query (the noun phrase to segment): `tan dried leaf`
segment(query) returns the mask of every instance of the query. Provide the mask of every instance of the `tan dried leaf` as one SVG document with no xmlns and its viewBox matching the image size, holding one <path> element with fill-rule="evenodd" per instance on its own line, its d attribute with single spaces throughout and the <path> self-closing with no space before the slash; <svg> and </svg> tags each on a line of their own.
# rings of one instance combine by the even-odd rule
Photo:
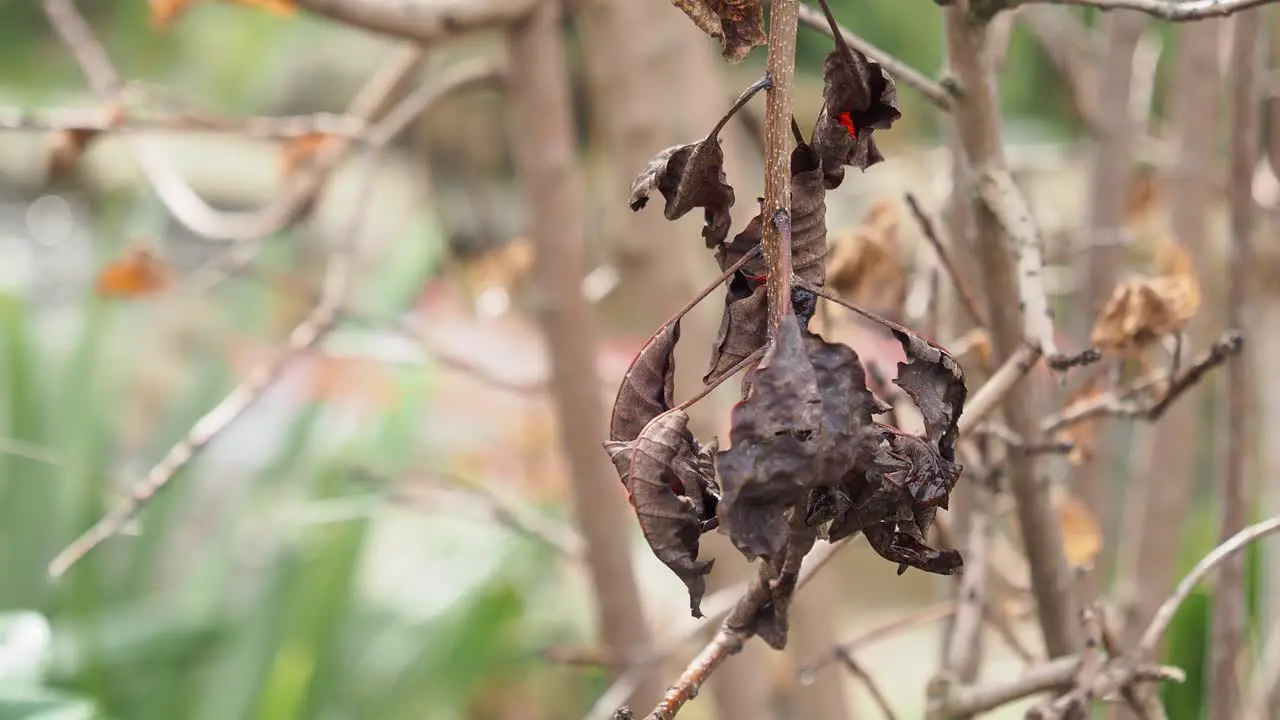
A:
<svg viewBox="0 0 1280 720">
<path fill-rule="evenodd" d="M 857 228 L 833 237 L 827 263 L 827 284 L 843 297 L 858 305 L 890 314 L 900 311 L 906 297 L 908 279 L 901 257 L 899 234 L 901 210 L 897 202 L 885 199 L 878 201 L 870 208 Z"/>
<path fill-rule="evenodd" d="M 1102 531 L 1093 514 L 1082 500 L 1073 495 L 1064 493 L 1059 499 L 1058 504 L 1059 520 L 1062 532 L 1064 552 L 1070 567 L 1077 569 L 1086 569 L 1092 566 L 1102 549 L 1103 543 Z"/>
<path fill-rule="evenodd" d="M 762 0 L 672 0 L 673 4 L 687 14 L 700 29 L 713 37 L 721 37 L 723 44 L 723 56 L 731 63 L 740 63 L 748 56 L 753 48 L 766 42 Z"/>
<path fill-rule="evenodd" d="M 1095 323 L 1091 336 L 1092 344 L 1103 349 L 1126 352 L 1143 348 L 1162 336 L 1182 330 L 1198 310 L 1201 300 L 1201 292 L 1193 261 L 1185 247 L 1171 241 L 1157 248 L 1157 264 L 1160 274 L 1155 276 L 1139 276 L 1126 279 L 1120 283 Z"/>
</svg>

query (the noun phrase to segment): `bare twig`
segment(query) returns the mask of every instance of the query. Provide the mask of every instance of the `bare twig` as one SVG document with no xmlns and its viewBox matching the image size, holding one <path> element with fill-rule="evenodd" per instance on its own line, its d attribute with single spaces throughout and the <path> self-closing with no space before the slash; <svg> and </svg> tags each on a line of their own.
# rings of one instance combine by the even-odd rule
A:
<svg viewBox="0 0 1280 720">
<path fill-rule="evenodd" d="M 62 465 L 64 463 L 52 449 L 35 443 L 12 438 L 0 438 L 0 455 L 7 455 L 12 456 L 56 466 Z"/>
<path fill-rule="evenodd" d="M 290 364 L 321 340 L 335 324 L 345 303 L 354 263 L 353 240 L 358 237 L 364 215 L 362 211 L 379 163 L 370 161 L 350 226 L 344 235 L 347 240 L 330 256 L 319 301 L 308 315 L 289 333 L 284 353 L 251 370 L 246 378 L 219 403 L 198 420 L 184 439 L 175 444 L 132 490 L 127 498 L 57 556 L 50 564 L 51 577 L 58 578 L 77 561 L 101 543 L 114 535 L 184 467 L 206 448 L 208 444 L 253 404 Z M 492 64 L 485 60 L 462 63 L 437 76 L 419 93 L 406 99 L 370 134 L 373 147 L 383 147 L 405 128 L 413 116 L 400 110 L 407 107 L 426 108 L 432 101 L 468 84 L 492 75 Z"/>
<path fill-rule="evenodd" d="M 425 44 L 431 44 L 462 35 L 508 26 L 528 16 L 540 0 L 297 0 L 298 7 L 341 23 L 377 33 Z"/>
<path fill-rule="evenodd" d="M 318 134 L 358 141 L 366 138 L 370 124 L 363 118 L 342 114 L 324 113 L 290 116 L 258 116 L 242 118 L 227 118 L 190 114 L 150 116 L 145 115 L 119 114 L 110 109 L 94 108 L 55 108 L 38 111 L 13 107 L 0 109 L 0 132 L 91 132 L 136 133 L 166 132 L 173 133 L 228 133 L 262 139 L 296 139 Z"/>
<path fill-rule="evenodd" d="M 965 682 L 971 682 L 977 677 L 981 655 L 981 633 L 983 626 L 984 608 L 987 603 L 988 568 L 991 555 L 990 546 L 994 530 L 992 512 L 992 472 L 984 469 L 982 478 L 976 483 L 970 481 L 971 503 L 966 536 L 965 569 L 957 591 L 957 611 L 946 640 L 942 672 L 950 674 Z"/>
<path fill-rule="evenodd" d="M 1244 337 L 1240 332 L 1232 331 L 1225 334 L 1177 377 L 1170 379 L 1167 370 L 1161 370 L 1147 375 L 1119 390 L 1082 399 L 1041 420 L 1041 431 L 1051 434 L 1069 426 L 1100 416 L 1135 417 L 1151 422 L 1159 419 L 1181 396 L 1198 383 L 1212 370 L 1240 354 L 1244 346 Z M 1153 387 L 1167 383 L 1165 390 L 1155 400 L 1144 402 L 1136 397 Z"/>
<path fill-rule="evenodd" d="M 926 238 L 945 268 L 963 306 L 976 327 L 987 327 L 978 306 L 975 297 L 963 280 L 947 248 L 948 244 L 941 239 L 940 230 L 933 220 L 920 205 L 914 195 L 908 192 L 905 196 L 905 200 Z"/>
<path fill-rule="evenodd" d="M 842 646 L 837 646 L 835 652 L 842 665 L 852 674 L 859 679 L 867 689 L 882 715 L 887 720 L 897 720 L 898 716 L 890 704 L 886 695 L 865 668 L 857 661 L 852 652 Z"/>
<path fill-rule="evenodd" d="M 1007 8 L 1034 2 L 1099 8 L 1104 10 L 1129 9 L 1140 11 L 1157 18 L 1172 22 L 1185 22 L 1225 16 L 1270 3 L 1276 0 L 1190 0 L 1182 2 L 1175 0 L 1007 0 L 1002 5 Z"/>
<path fill-rule="evenodd" d="M 247 212 L 225 212 L 214 209 L 199 196 L 182 177 L 154 138 L 135 136 L 128 139 L 141 169 L 161 201 L 173 216 L 190 231 L 209 240 L 235 242 L 233 265 L 248 263 L 255 249 L 239 243 L 270 235 L 291 224 L 308 206 L 322 185 L 328 171 L 347 150 L 349 142 L 340 141 L 322 149 L 311 166 L 301 173 L 279 198 L 261 209 Z M 62 42 L 69 48 L 98 99 L 109 104 L 116 102 L 124 88 L 123 80 L 113 65 L 109 55 L 71 0 L 43 0 L 45 12 Z M 396 53 L 375 75 L 356 99 L 349 114 L 367 119 L 374 117 L 392 91 L 422 61 L 423 49 L 413 46 Z"/>
<path fill-rule="evenodd" d="M 801 684 L 805 684 L 818 671 L 832 663 L 840 661 L 839 652 L 853 653 L 894 636 L 928 623 L 944 619 L 954 614 L 957 609 L 955 602 L 947 601 L 927 606 L 872 628 L 851 640 L 843 642 L 833 648 L 830 654 L 802 668 L 799 674 Z"/>
<path fill-rule="evenodd" d="M 1030 345 L 1023 345 L 969 398 L 958 422 L 961 434 L 968 432 L 977 426 L 993 411 L 998 408 L 1000 404 L 1017 383 L 1034 367 L 1041 354 L 1038 349 Z"/>
<path fill-rule="evenodd" d="M 904 84 L 921 92 L 929 101 L 942 110 L 950 110 L 953 99 L 953 91 L 862 38 L 856 35 L 846 28 L 839 26 L 845 43 L 849 46 L 855 48 L 872 60 L 878 63 L 891 75 Z M 832 32 L 828 22 L 822 11 L 809 5 L 801 4 L 798 9 L 798 19 L 801 24 L 830 36 Z"/>
</svg>

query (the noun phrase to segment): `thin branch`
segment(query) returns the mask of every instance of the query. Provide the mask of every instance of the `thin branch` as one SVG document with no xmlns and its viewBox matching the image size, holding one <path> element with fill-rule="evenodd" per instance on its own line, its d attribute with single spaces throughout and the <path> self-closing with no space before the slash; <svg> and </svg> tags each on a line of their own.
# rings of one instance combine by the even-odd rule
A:
<svg viewBox="0 0 1280 720">
<path fill-rule="evenodd" d="M 981 633 L 984 623 L 984 610 L 988 600 L 988 571 L 991 555 L 990 548 L 994 531 L 994 520 L 992 516 L 993 487 L 994 479 L 991 470 L 984 470 L 978 483 L 971 482 L 971 492 L 965 558 L 966 566 L 957 590 L 958 606 L 954 621 L 950 625 L 950 633 L 946 640 L 942 671 L 966 682 L 972 682 L 977 676 L 981 659 Z"/>
<path fill-rule="evenodd" d="M 219 403 L 198 420 L 184 439 L 175 444 L 131 491 L 126 498 L 79 538 L 58 554 L 50 564 L 49 573 L 54 578 L 60 577 L 76 562 L 100 544 L 115 535 L 183 468 L 202 452 L 212 440 L 257 401 L 261 396 L 292 363 L 320 341 L 335 325 L 345 304 L 354 264 L 354 241 L 359 237 L 365 215 L 363 211 L 380 163 L 371 160 L 367 168 L 344 241 L 330 256 L 319 300 L 311 311 L 289 334 L 284 353 L 252 369 L 244 380 Z M 419 92 L 405 99 L 370 135 L 373 147 L 385 146 L 408 125 L 413 116 L 401 110 L 410 106 L 423 110 L 435 100 L 461 87 L 492 75 L 492 63 L 486 59 L 461 63 L 438 75 Z"/>
<path fill-rule="evenodd" d="M 1041 355 L 1038 349 L 1029 345 L 1023 345 L 975 392 L 970 396 L 958 421 L 958 428 L 962 435 L 974 429 L 992 412 L 998 408 L 1004 399 L 1013 388 L 1035 365 Z"/>
<path fill-rule="evenodd" d="M 885 694 L 866 669 L 858 662 L 850 651 L 838 645 L 835 651 L 842 665 L 852 674 L 861 681 L 871 695 L 874 702 L 886 720 L 898 720 L 898 715 L 893 709 Z"/>
<path fill-rule="evenodd" d="M 35 443 L 12 438 L 0 438 L 0 455 L 6 455 L 43 463 L 55 466 L 61 466 L 64 462 L 52 449 Z"/>
<path fill-rule="evenodd" d="M 1280 530 L 1280 515 L 1245 528 L 1221 544 L 1203 558 L 1182 580 L 1171 595 L 1157 610 L 1137 646 L 1137 652 L 1142 655 L 1149 655 L 1158 643 L 1181 605 L 1191 593 L 1193 589 L 1224 561 L 1232 557 L 1252 543 Z"/>
<path fill-rule="evenodd" d="M 296 139 L 319 134 L 360 141 L 367 137 L 370 125 L 365 119 L 344 114 L 324 113 L 288 116 L 258 116 L 242 118 L 229 118 L 191 114 L 180 114 L 155 116 L 120 114 L 110 109 L 94 108 L 55 108 L 38 111 L 14 107 L 0 107 L 0 132 L 31 132 L 150 133 L 157 132 L 218 134 L 229 133 L 257 139 Z"/>
<path fill-rule="evenodd" d="M 1132 417 L 1152 422 L 1159 419 L 1180 397 L 1197 384 L 1212 370 L 1240 354 L 1244 346 L 1244 338 L 1241 333 L 1233 331 L 1225 334 L 1208 350 L 1178 376 L 1170 379 L 1167 369 L 1151 373 L 1125 387 L 1108 393 L 1084 398 L 1043 419 L 1040 428 L 1046 434 L 1052 434 L 1070 426 L 1101 416 Z M 1144 402 L 1135 398 L 1142 393 L 1167 382 L 1167 387 L 1155 400 Z"/>
<path fill-rule="evenodd" d="M 940 230 L 931 217 L 926 213 L 912 193 L 908 192 L 905 196 L 905 200 L 923 233 L 945 268 L 960 299 L 961 303 L 976 327 L 981 328 L 987 327 L 974 295 L 967 286 L 952 259 L 947 243 L 941 239 Z"/>
<path fill-rule="evenodd" d="M 838 644 L 824 657 L 803 667 L 799 673 L 799 680 L 802 685 L 807 684 L 818 671 L 831 664 L 840 661 L 839 652 L 855 653 L 869 646 L 925 624 L 948 618 L 956 612 L 957 608 L 955 602 L 945 601 L 928 606 L 891 620 L 868 630 L 851 640 Z"/>
<path fill-rule="evenodd" d="M 297 5 L 303 9 L 337 22 L 372 32 L 424 44 L 433 44 L 468 34 L 510 26 L 528 16 L 540 0 L 297 0 Z"/>
<path fill-rule="evenodd" d="M 310 166 L 300 174 L 277 199 L 261 209 L 245 212 L 225 212 L 213 208 L 192 189 L 154 138 L 135 136 L 127 138 L 142 172 L 160 200 L 176 220 L 193 233 L 209 240 L 234 243 L 232 262 L 242 264 L 252 259 L 254 249 L 237 246 L 240 242 L 270 235 L 290 225 L 304 212 L 322 186 L 328 173 L 352 144 L 343 140 L 322 148 Z M 71 0 L 43 0 L 45 12 L 56 33 L 72 53 L 96 96 L 109 105 L 118 103 L 125 84 L 106 50 Z M 425 52 L 420 47 L 405 47 L 395 54 L 377 71 L 353 102 L 347 114 L 369 120 L 380 114 L 390 95 L 421 62 Z"/>
<path fill-rule="evenodd" d="M 950 110 L 953 102 L 953 90 L 932 79 L 842 26 L 838 26 L 844 41 L 848 46 L 855 48 L 879 64 L 897 80 L 921 92 L 929 101 L 942 110 Z M 798 8 L 798 18 L 800 23 L 833 38 L 833 33 L 823 12 L 809 5 L 801 4 Z"/>
<path fill-rule="evenodd" d="M 1181 2 L 1177 0 L 1006 0 L 1003 4 L 1004 8 L 1010 8 L 1025 4 L 1037 3 L 1090 7 L 1105 10 L 1130 9 L 1143 12 L 1156 18 L 1172 22 L 1186 22 L 1226 16 L 1248 9 L 1275 2 L 1275 0 L 1189 0 Z"/>
</svg>

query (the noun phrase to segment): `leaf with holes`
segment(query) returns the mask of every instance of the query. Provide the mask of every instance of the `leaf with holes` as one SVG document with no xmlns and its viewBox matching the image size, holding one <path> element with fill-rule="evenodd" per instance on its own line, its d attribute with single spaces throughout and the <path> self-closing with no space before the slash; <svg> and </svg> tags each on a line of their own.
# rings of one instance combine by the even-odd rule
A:
<svg viewBox="0 0 1280 720">
<path fill-rule="evenodd" d="M 824 62 L 824 108 L 819 116 L 810 142 L 820 155 L 827 188 L 834 189 L 843 182 L 845 164 L 864 170 L 884 159 L 873 138 L 874 129 L 889 129 L 901 116 L 894 81 L 880 65 L 855 49 L 849 48 L 847 54 L 838 48 L 830 53 Z"/>
<path fill-rule="evenodd" d="M 678 219 L 696 207 L 704 207 L 705 223 L 702 233 L 709 249 L 720 245 L 728 235 L 732 219 L 729 211 L 735 201 L 734 189 L 727 184 L 723 166 L 724 155 L 719 138 L 712 136 L 700 142 L 669 147 L 656 155 L 632 183 L 629 203 L 632 210 L 637 211 L 646 206 L 649 196 L 656 190 L 665 200 L 664 215 L 669 221 Z"/>
<path fill-rule="evenodd" d="M 673 4 L 685 12 L 699 28 L 711 36 L 721 38 L 723 43 L 723 56 L 731 63 L 740 63 L 746 58 L 754 47 L 765 44 L 763 0 L 672 0 Z"/>
<path fill-rule="evenodd" d="M 682 411 L 675 411 L 652 421 L 635 441 L 610 441 L 604 445 L 628 491 L 644 536 L 655 555 L 686 584 L 690 597 L 690 609 L 694 617 L 701 617 L 700 603 L 705 591 L 705 576 L 712 568 L 713 560 L 698 560 L 699 542 L 702 533 L 714 526 L 719 496 L 711 460 L 717 449 L 714 441 L 705 447 L 698 444 L 687 427 L 689 417 Z"/>
</svg>

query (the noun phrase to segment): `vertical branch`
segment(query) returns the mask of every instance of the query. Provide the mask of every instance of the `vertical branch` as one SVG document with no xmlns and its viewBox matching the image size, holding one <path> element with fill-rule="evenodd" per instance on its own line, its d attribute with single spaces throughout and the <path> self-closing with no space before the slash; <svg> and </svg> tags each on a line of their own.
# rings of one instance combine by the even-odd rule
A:
<svg viewBox="0 0 1280 720">
<path fill-rule="evenodd" d="M 1227 321 L 1231 328 L 1244 329 L 1244 311 L 1249 285 L 1252 237 L 1256 212 L 1251 192 L 1253 171 L 1258 157 L 1258 122 L 1259 102 L 1257 79 L 1259 26 L 1262 20 L 1260 11 L 1249 10 L 1235 18 L 1230 78 L 1231 118 L 1228 186 L 1231 242 L 1228 274 Z M 1239 716 L 1241 702 L 1238 678 L 1238 663 L 1245 645 L 1246 613 L 1245 560 L 1241 554 L 1223 562 L 1214 598 L 1211 637 L 1209 720 L 1226 720 Z M 1245 470 L 1249 441 L 1251 404 L 1248 395 L 1248 363 L 1234 362 L 1225 369 L 1227 386 L 1227 433 L 1223 477 L 1220 536 L 1224 541 L 1245 528 L 1250 501 Z"/>
<path fill-rule="evenodd" d="M 1201 270 L 1206 266 L 1209 199 L 1215 195 L 1209 170 L 1214 166 L 1220 116 L 1220 84 L 1217 70 L 1220 21 L 1204 21 L 1179 27 L 1173 76 L 1180 79 L 1173 87 L 1169 103 L 1170 141 L 1179 151 L 1167 178 L 1172 235 L 1192 251 Z M 1135 586 L 1141 589 L 1121 631 L 1126 646 L 1135 641 L 1131 633 L 1138 631 L 1156 609 L 1164 594 L 1176 583 L 1183 529 L 1191 512 L 1195 469 L 1204 446 L 1202 430 L 1204 394 L 1198 386 L 1170 408 L 1156 429 L 1155 453 L 1150 469 L 1161 489 L 1151 494 L 1150 503 L 1146 509 L 1148 531 L 1141 536 Z M 1206 336 L 1202 313 L 1190 324 L 1193 340 Z"/>
<path fill-rule="evenodd" d="M 577 524 L 586 542 L 586 561 L 595 593 L 598 620 L 605 645 L 620 658 L 642 650 L 648 634 L 630 559 L 629 534 L 618 530 L 626 526 L 623 496 L 596 441 L 605 426 L 595 363 L 595 336 L 589 307 L 579 290 L 583 269 L 583 226 L 581 204 L 581 182 L 576 165 L 566 51 L 560 33 L 560 3 L 543 0 L 530 17 L 515 28 L 511 39 L 512 72 L 510 137 L 531 220 L 531 233 L 536 249 L 534 276 L 540 296 L 539 318 L 551 357 L 551 385 L 562 447 L 569 465 Z M 662 691 L 650 680 L 640 685 L 635 695 L 648 703 Z"/>
<path fill-rule="evenodd" d="M 1032 457 L 1014 452 L 1009 459 L 1009 476 L 1023 542 L 1030 567 L 1038 617 L 1048 653 L 1054 657 L 1073 653 L 1080 645 L 1076 599 L 1063 550 L 1061 532 L 1045 486 L 1036 478 Z M 946 9 L 946 35 L 949 63 L 965 92 L 954 107 L 962 148 L 974 174 L 1006 172 L 995 79 L 987 44 L 987 22 L 970 15 L 970 3 L 963 0 Z M 987 295 L 993 345 L 999 363 L 1016 353 L 1023 341 L 1023 329 L 1010 243 L 1004 228 L 986 204 L 975 198 L 972 212 L 978 244 L 976 250 Z M 1036 435 L 1030 387 L 1019 385 L 1007 397 L 1003 406 L 1006 423 L 1023 438 Z"/>
<path fill-rule="evenodd" d="M 796 37 L 798 27 L 797 0 L 779 0 L 772 2 L 766 73 L 771 82 L 766 99 L 765 148 L 766 164 L 764 211 L 772 221 L 765 223 L 762 242 L 769 274 L 767 282 L 770 337 L 790 307 L 791 274 L 790 269 L 790 148 Z"/>
</svg>

